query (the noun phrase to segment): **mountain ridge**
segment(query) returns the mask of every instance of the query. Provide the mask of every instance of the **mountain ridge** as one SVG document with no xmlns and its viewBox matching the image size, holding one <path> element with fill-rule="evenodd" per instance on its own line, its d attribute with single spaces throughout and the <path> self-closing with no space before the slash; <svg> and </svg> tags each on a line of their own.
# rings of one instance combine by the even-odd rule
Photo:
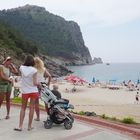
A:
<svg viewBox="0 0 140 140">
<path fill-rule="evenodd" d="M 41 7 L 33 5 L 24 5 L 26 6 L 4 10 L 0 11 L 0 18 L 15 28 L 19 31 L 28 39 L 38 44 L 38 48 L 40 52 L 44 55 L 48 55 L 57 59 L 61 60 L 63 64 L 70 65 L 93 64 L 92 63 L 92 59 L 90 53 L 88 49 L 85 45 L 79 25 L 76 22 L 72 21 L 67 21 L 63 18 L 57 15 L 55 15 L 49 12 L 43 7 Z"/>
</svg>

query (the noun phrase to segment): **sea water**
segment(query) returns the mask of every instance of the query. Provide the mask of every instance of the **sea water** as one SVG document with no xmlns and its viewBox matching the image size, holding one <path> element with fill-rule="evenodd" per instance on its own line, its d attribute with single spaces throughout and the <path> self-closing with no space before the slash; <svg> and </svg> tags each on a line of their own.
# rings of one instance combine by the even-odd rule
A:
<svg viewBox="0 0 140 140">
<path fill-rule="evenodd" d="M 128 82 L 128 80 L 132 80 L 133 82 L 137 83 L 137 80 L 140 79 L 140 63 L 110 63 L 109 65 L 105 64 L 86 65 L 84 66 L 70 66 L 67 68 L 71 70 L 75 73 L 72 74 L 80 77 L 86 80 L 86 81 L 91 83 L 93 79 L 94 76 L 96 82 L 97 79 L 98 80 L 102 82 L 116 81 L 118 83 L 122 83 L 123 81 Z"/>
</svg>

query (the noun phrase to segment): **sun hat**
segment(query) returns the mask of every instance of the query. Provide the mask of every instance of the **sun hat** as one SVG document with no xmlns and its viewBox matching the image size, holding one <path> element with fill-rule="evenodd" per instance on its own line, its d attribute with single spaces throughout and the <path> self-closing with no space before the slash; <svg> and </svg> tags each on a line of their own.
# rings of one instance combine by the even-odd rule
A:
<svg viewBox="0 0 140 140">
<path fill-rule="evenodd" d="M 7 59 L 5 61 L 11 60 L 13 59 L 9 56 L 5 58 Z"/>
<path fill-rule="evenodd" d="M 8 61 L 13 59 L 9 56 L 7 57 L 6 58 L 3 62 L 3 64 Z"/>
</svg>

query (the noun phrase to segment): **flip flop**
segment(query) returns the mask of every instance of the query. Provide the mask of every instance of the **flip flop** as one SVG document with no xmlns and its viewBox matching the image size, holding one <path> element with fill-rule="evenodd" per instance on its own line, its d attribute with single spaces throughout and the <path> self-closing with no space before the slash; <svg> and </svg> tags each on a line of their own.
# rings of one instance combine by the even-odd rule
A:
<svg viewBox="0 0 140 140">
<path fill-rule="evenodd" d="M 40 121 L 40 119 L 36 118 L 37 119 L 33 119 L 36 121 Z"/>
<path fill-rule="evenodd" d="M 18 128 L 14 128 L 15 131 L 22 131 L 22 129 Z"/>
<path fill-rule="evenodd" d="M 28 128 L 27 130 L 30 131 L 34 129 L 34 127 L 30 127 L 32 128 Z"/>
</svg>

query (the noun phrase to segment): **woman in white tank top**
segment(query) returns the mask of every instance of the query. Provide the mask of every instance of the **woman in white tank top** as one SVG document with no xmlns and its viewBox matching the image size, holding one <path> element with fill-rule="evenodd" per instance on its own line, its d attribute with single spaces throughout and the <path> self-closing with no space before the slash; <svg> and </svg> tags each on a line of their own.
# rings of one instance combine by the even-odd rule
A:
<svg viewBox="0 0 140 140">
<path fill-rule="evenodd" d="M 32 124 L 33 117 L 34 113 L 34 108 L 36 99 L 39 97 L 37 86 L 39 86 L 39 83 L 37 81 L 37 70 L 38 69 L 34 68 L 35 63 L 34 61 L 34 57 L 30 55 L 26 56 L 24 64 L 20 66 L 19 71 L 20 69 L 21 77 L 21 83 L 22 99 L 22 103 L 20 113 L 19 126 L 13 130 L 18 131 L 22 131 L 24 119 L 25 117 L 26 108 L 27 108 L 28 99 L 30 99 L 29 115 L 28 124 L 28 130 L 32 130 L 33 129 Z"/>
<path fill-rule="evenodd" d="M 35 62 L 35 67 L 37 70 L 37 81 L 40 82 L 47 82 L 49 88 L 50 85 L 51 77 L 51 76 L 47 69 L 45 67 L 43 61 L 38 57 L 36 57 L 34 58 Z M 37 117 L 35 120 L 38 121 L 40 121 L 40 114 L 39 103 L 39 99 L 36 99 L 35 106 L 35 110 Z M 47 113 L 48 109 L 47 104 L 46 106 L 45 104 L 46 111 Z"/>
</svg>

